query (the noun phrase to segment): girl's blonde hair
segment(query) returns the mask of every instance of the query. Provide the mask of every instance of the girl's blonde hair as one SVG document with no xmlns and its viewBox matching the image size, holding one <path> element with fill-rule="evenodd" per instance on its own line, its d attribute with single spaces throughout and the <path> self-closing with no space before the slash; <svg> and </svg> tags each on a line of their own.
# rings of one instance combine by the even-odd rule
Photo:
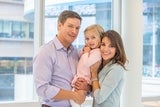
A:
<svg viewBox="0 0 160 107">
<path fill-rule="evenodd" d="M 89 26 L 84 30 L 84 34 L 85 33 L 90 30 L 94 30 L 97 36 L 98 35 L 99 35 L 101 39 L 102 34 L 104 31 L 104 29 L 98 24 L 94 24 Z"/>
</svg>

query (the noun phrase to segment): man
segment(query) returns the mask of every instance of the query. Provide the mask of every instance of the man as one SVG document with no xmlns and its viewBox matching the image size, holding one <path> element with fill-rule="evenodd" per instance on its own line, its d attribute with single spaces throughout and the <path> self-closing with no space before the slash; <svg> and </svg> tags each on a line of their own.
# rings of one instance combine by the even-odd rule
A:
<svg viewBox="0 0 160 107">
<path fill-rule="evenodd" d="M 37 94 L 42 98 L 42 107 L 71 107 L 69 100 L 74 100 L 76 103 L 81 104 L 83 103 L 85 99 L 85 95 L 83 90 L 88 90 L 84 88 L 88 87 L 87 86 L 87 82 L 86 81 L 82 79 L 78 80 L 77 85 L 74 87 L 78 90 L 75 92 L 71 91 L 72 87 L 71 86 L 71 82 L 73 78 L 76 73 L 76 69 L 78 61 L 79 58 L 77 49 L 75 49 L 72 45 L 73 41 L 76 39 L 79 32 L 80 27 L 82 18 L 76 12 L 72 11 L 68 11 L 66 10 L 61 13 L 58 18 L 58 23 L 57 27 L 58 29 L 58 33 L 55 38 L 48 43 L 41 47 L 39 53 L 35 56 L 33 66 L 33 71 L 34 79 L 36 87 Z"/>
</svg>

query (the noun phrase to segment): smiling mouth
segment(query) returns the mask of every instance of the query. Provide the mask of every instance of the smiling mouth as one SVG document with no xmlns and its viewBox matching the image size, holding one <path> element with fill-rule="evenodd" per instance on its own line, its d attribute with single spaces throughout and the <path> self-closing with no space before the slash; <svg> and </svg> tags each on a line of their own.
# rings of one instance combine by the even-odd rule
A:
<svg viewBox="0 0 160 107">
<path fill-rule="evenodd" d="M 95 46 L 93 45 L 95 44 L 92 44 L 88 46 L 92 47 Z"/>
<path fill-rule="evenodd" d="M 109 55 L 111 53 L 105 52 L 102 53 L 105 55 Z"/>
</svg>

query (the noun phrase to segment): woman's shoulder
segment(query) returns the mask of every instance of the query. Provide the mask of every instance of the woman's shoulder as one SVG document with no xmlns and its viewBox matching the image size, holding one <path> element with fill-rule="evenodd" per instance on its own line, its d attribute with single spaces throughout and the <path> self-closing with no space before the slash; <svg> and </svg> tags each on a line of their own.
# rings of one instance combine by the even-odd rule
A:
<svg viewBox="0 0 160 107">
<path fill-rule="evenodd" d="M 110 65 L 110 69 L 118 71 L 124 71 L 124 69 L 120 64 L 116 63 Z"/>
</svg>

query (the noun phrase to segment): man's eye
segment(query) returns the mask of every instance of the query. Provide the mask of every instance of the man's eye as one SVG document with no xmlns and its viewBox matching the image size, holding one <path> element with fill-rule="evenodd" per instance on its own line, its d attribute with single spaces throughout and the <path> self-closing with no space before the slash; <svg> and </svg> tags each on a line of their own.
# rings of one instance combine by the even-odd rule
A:
<svg viewBox="0 0 160 107">
<path fill-rule="evenodd" d="M 78 30 L 81 28 L 79 27 L 75 28 Z"/>
<path fill-rule="evenodd" d="M 74 26 L 69 25 L 68 27 L 72 28 Z"/>
</svg>

